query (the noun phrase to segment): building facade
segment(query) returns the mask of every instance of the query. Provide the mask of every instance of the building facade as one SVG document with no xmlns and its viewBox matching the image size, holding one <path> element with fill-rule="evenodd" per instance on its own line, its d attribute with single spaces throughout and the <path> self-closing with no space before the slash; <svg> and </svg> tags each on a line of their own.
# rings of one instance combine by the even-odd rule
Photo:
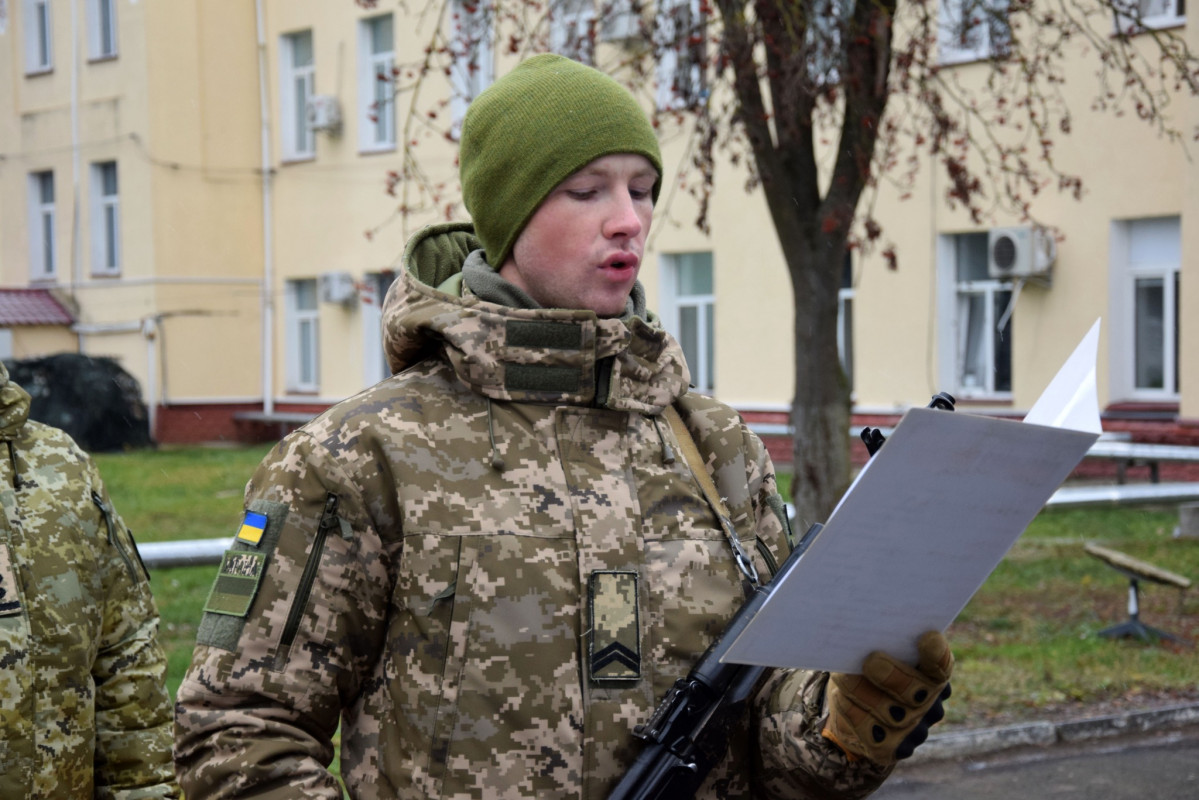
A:
<svg viewBox="0 0 1199 800">
<path fill-rule="evenodd" d="M 66 317 L 0 313 L 0 356 L 20 358 L 66 349 L 115 357 L 141 382 L 160 442 L 267 437 L 385 377 L 379 309 L 408 235 L 425 223 L 462 218 L 455 162 L 458 127 L 471 99 L 519 57 L 491 44 L 486 4 L 451 0 L 444 14 L 401 4 L 318 0 L 0 0 L 0 289 L 19 304 L 55 302 Z M 1105 423 L 1145 439 L 1199 442 L 1199 325 L 1199 266 L 1186 255 L 1199 251 L 1199 198 L 1187 149 L 1134 118 L 1089 110 L 1084 102 L 1056 152 L 1063 170 L 1082 174 L 1086 188 L 1080 200 L 1048 190 L 1037 197 L 1032 213 L 1054 236 L 1002 216 L 979 224 L 946 203 L 944 179 L 927 163 L 906 195 L 881 191 L 874 211 L 900 256 L 895 270 L 877 253 L 852 257 L 842 282 L 840 342 L 858 414 L 875 420 L 949 390 L 966 409 L 1017 416 L 1025 412 L 1096 317 L 1104 319 L 1097 376 Z M 698 210 L 684 189 L 689 143 L 664 114 L 662 132 L 667 176 L 642 273 L 650 301 L 687 351 L 695 383 L 758 420 L 783 421 L 793 392 L 791 289 L 763 197 L 744 189 L 747 175 L 736 164 L 719 163 L 706 236 L 692 224 Z M 596 4 L 565 0 L 549 4 L 539 41 L 525 43 L 606 65 L 640 35 L 639 20 L 627 12 L 596 17 Z M 704 92 L 700 61 L 686 49 L 669 50 L 639 94 L 649 109 L 670 112 Z M 994 42 L 982 34 L 943 43 L 939 58 L 963 81 L 980 81 Z M 659 28 L 691 24 L 699 8 L 686 0 L 664 0 L 656 10 Z M 1181 4 L 1145 19 L 1199 44 Z M 1176 128 L 1193 128 L 1194 99 L 1179 95 L 1168 110 Z M 1082 59 L 1069 70 L 1082 83 L 1090 69 Z M 962 0 L 942 0 L 949 19 Z"/>
</svg>

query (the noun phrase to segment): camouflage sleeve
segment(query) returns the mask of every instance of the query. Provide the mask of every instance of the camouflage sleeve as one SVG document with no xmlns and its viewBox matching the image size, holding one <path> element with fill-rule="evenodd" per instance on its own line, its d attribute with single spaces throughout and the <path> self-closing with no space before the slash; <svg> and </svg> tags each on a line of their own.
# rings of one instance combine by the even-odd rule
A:
<svg viewBox="0 0 1199 800">
<path fill-rule="evenodd" d="M 754 712 L 757 725 L 758 744 L 755 763 L 756 796 L 775 799 L 816 798 L 831 800 L 851 800 L 869 795 L 884 781 L 891 770 L 863 759 L 850 761 L 840 749 L 822 736 L 825 718 L 824 699 L 828 673 L 802 670 L 774 670 L 757 696 Z M 754 509 L 758 541 L 770 549 L 780 564 L 803 531 L 791 532 L 783 500 L 778 493 L 774 467 L 764 445 L 753 433 L 745 430 L 749 486 L 754 490 Z"/>
<path fill-rule="evenodd" d="M 102 613 L 102 630 L 91 672 L 96 687 L 95 702 L 96 747 L 94 780 L 97 797 L 125 800 L 179 797 L 171 760 L 171 703 L 165 686 L 166 658 L 158 640 L 159 618 L 149 586 L 148 578 L 130 533 L 114 509 L 94 466 L 86 457 L 92 495 L 88 500 L 107 539 L 101 548 L 105 603 Z"/>
<path fill-rule="evenodd" d="M 369 518 L 359 489 L 320 443 L 302 430 L 283 440 L 259 467 L 246 488 L 247 513 L 232 550 L 227 553 L 205 607 L 192 664 L 177 696 L 175 768 L 187 796 L 209 798 L 272 797 L 341 798 L 341 788 L 327 768 L 333 757 L 332 739 L 343 710 L 353 704 L 381 651 L 389 593 L 389 558 Z"/>
</svg>

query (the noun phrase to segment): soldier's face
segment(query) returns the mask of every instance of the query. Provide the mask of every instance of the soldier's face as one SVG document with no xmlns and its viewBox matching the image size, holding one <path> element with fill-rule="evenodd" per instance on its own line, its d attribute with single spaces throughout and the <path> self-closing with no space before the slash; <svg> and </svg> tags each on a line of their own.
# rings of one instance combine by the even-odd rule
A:
<svg viewBox="0 0 1199 800">
<path fill-rule="evenodd" d="M 520 288 L 545 308 L 588 309 L 603 317 L 622 315 L 639 270 L 653 211 L 652 189 L 659 175 L 649 160 L 640 155 L 618 154 L 598 158 L 560 183 L 541 203 L 515 242 L 512 253 L 499 270 L 501 276 Z"/>
</svg>

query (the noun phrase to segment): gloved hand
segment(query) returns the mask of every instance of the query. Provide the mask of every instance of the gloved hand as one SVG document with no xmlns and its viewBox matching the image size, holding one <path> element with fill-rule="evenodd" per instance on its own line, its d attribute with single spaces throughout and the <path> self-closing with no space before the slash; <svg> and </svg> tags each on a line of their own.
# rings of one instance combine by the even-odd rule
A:
<svg viewBox="0 0 1199 800">
<path fill-rule="evenodd" d="M 949 680 L 954 662 L 947 640 L 940 632 L 928 631 L 918 639 L 918 665 L 913 668 L 882 652 L 873 652 L 864 661 L 862 674 L 833 673 L 828 684 L 829 715 L 823 734 L 852 757 L 864 757 L 879 764 L 888 765 L 907 757 L 927 738 L 929 726 L 943 718 L 942 701 L 950 696 Z"/>
</svg>

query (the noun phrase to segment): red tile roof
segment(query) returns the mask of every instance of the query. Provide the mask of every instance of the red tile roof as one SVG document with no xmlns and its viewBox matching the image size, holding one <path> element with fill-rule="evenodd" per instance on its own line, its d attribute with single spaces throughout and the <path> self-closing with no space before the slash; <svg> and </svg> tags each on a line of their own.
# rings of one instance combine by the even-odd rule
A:
<svg viewBox="0 0 1199 800">
<path fill-rule="evenodd" d="M 0 289 L 0 327 L 23 325 L 70 325 L 75 321 L 71 313 L 46 289 Z"/>
</svg>

